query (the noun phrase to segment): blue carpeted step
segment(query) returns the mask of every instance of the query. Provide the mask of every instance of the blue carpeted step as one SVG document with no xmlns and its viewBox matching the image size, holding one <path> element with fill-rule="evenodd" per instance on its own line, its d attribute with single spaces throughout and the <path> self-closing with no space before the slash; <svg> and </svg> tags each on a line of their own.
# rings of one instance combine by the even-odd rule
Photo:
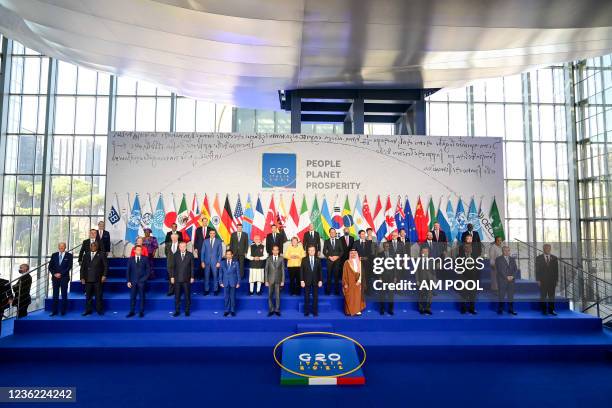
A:
<svg viewBox="0 0 612 408">
<path fill-rule="evenodd" d="M 505 331 L 510 332 L 534 331 L 555 333 L 562 332 L 578 334 L 602 329 L 601 320 L 595 317 L 566 310 L 562 311 L 555 317 L 546 317 L 535 311 L 520 312 L 517 316 L 504 315 L 499 317 L 493 310 L 480 310 L 478 315 L 462 315 L 454 310 L 439 309 L 433 305 L 433 316 L 421 316 L 414 310 L 403 310 L 398 308 L 394 316 L 380 316 L 376 310 L 368 310 L 360 317 L 347 317 L 340 311 L 332 311 L 320 314 L 318 318 L 308 317 L 295 310 L 283 310 L 281 317 L 267 317 L 267 310 L 242 310 L 238 304 L 237 317 L 223 318 L 222 308 L 218 311 L 204 310 L 192 310 L 192 316 L 188 318 L 183 316 L 174 319 L 171 314 L 172 310 L 147 312 L 144 318 L 125 318 L 125 310 L 116 312 L 108 311 L 104 316 L 92 315 L 83 318 L 79 312 L 71 312 L 64 316 L 52 318 L 45 312 L 36 312 L 23 319 L 15 320 L 14 334 L 53 332 L 57 333 L 108 332 L 165 332 L 220 331 L 250 333 L 264 330 L 293 332 L 299 324 L 332 324 L 335 331 L 370 332 L 380 331 L 391 332 L 439 331 L 446 334 L 455 331 L 472 331 L 483 330 L 489 332 Z"/>
</svg>

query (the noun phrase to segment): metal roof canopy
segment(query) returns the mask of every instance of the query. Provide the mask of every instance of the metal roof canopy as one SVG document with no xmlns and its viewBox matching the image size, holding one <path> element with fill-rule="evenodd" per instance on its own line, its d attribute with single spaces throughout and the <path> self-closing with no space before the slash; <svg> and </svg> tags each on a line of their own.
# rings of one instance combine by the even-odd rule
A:
<svg viewBox="0 0 612 408">
<path fill-rule="evenodd" d="M 426 119 L 425 112 L 425 98 L 438 90 L 437 88 L 431 89 L 345 89 L 314 88 L 306 89 L 282 90 L 278 91 L 280 105 L 281 109 L 291 112 L 291 133 L 301 133 L 301 122 L 328 123 L 344 123 L 344 134 L 364 134 L 364 123 L 383 123 L 394 124 L 396 134 L 425 134 Z"/>
</svg>

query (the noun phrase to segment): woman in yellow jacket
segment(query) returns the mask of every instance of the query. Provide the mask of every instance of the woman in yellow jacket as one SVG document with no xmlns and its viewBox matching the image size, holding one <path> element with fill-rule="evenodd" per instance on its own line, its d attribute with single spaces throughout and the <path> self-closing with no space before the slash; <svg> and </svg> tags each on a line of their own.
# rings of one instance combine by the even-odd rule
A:
<svg viewBox="0 0 612 408">
<path fill-rule="evenodd" d="M 290 244 L 284 252 L 284 258 L 287 259 L 287 264 L 289 275 L 289 287 L 290 295 L 300 295 L 300 268 L 302 259 L 306 256 L 303 246 L 300 245 L 298 237 L 293 237 Z"/>
</svg>

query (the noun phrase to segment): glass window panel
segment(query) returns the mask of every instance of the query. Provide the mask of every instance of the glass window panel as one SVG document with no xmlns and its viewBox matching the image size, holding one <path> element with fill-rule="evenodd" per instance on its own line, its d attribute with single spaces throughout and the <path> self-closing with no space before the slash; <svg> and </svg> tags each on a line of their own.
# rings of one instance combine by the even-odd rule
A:
<svg viewBox="0 0 612 408">
<path fill-rule="evenodd" d="M 7 128 L 8 133 L 19 133 L 20 131 L 19 127 L 21 112 L 21 96 L 13 96 L 13 95 L 9 97 L 8 125 Z"/>
<path fill-rule="evenodd" d="M 216 131 L 221 132 L 232 132 L 232 107 L 228 105 L 222 105 L 216 104 Z"/>
<path fill-rule="evenodd" d="M 72 189 L 71 212 L 73 214 L 77 214 L 82 215 L 90 213 L 91 203 L 92 178 L 88 176 L 75 176 L 72 180 Z"/>
<path fill-rule="evenodd" d="M 16 185 L 17 181 L 16 176 L 5 176 L 4 179 L 3 191 L 2 200 L 2 214 L 14 214 L 15 210 L 15 201 Z"/>
<path fill-rule="evenodd" d="M 195 100 L 188 98 L 181 97 L 183 98 L 177 98 L 176 105 L 176 132 L 193 132 L 195 129 L 195 109 L 196 107 Z"/>
<path fill-rule="evenodd" d="M 463 88 L 457 88 L 448 90 L 447 93 L 449 101 L 466 101 L 467 99 L 467 91 L 466 93 L 467 88 L 461 87 Z"/>
<path fill-rule="evenodd" d="M 525 179 L 525 160 L 524 143 L 514 142 L 506 142 L 506 178 L 513 179 Z M 513 158 L 510 162 L 509 158 Z"/>
<path fill-rule="evenodd" d="M 543 218 L 559 218 L 558 204 L 557 189 L 557 181 L 542 181 L 542 198 L 543 214 Z"/>
<path fill-rule="evenodd" d="M 503 102 L 503 78 L 494 78 L 490 79 L 485 79 L 486 89 L 486 98 L 487 102 Z"/>
<path fill-rule="evenodd" d="M 489 136 L 504 137 L 504 109 L 503 105 L 499 104 L 487 104 L 486 108 L 487 114 L 487 135 Z"/>
<path fill-rule="evenodd" d="M 11 255 L 18 256 L 29 256 L 30 254 L 31 239 L 32 233 L 32 221 L 31 217 L 27 216 L 19 216 L 15 217 L 14 226 L 14 241 L 13 254 Z"/>
<path fill-rule="evenodd" d="M 16 197 L 16 201 L 15 214 L 32 214 L 33 201 L 34 189 L 33 180 L 33 176 L 17 175 Z"/>
<path fill-rule="evenodd" d="M 20 132 L 25 133 L 37 133 L 38 123 L 37 125 L 38 117 L 38 97 L 34 96 L 23 96 L 21 100 L 21 121 Z"/>
<path fill-rule="evenodd" d="M 39 92 L 40 74 L 40 66 L 41 62 L 40 58 L 26 58 L 25 61 L 23 79 L 23 93 L 30 94 L 36 94 Z"/>
<path fill-rule="evenodd" d="M 77 76 L 77 66 L 63 61 L 58 61 L 57 84 L 57 94 L 75 94 L 76 90 Z"/>
<path fill-rule="evenodd" d="M 155 96 L 156 94 L 156 85 L 149 82 L 143 81 L 141 80 L 137 82 L 137 95 L 141 96 L 145 95 L 150 96 Z"/>
<path fill-rule="evenodd" d="M 444 103 L 435 103 L 431 102 L 430 105 L 430 114 L 431 118 L 436 118 L 430 122 L 430 127 L 429 134 L 436 136 L 448 136 L 448 104 Z"/>
<path fill-rule="evenodd" d="M 244 133 L 251 133 L 255 132 L 255 111 L 256 110 L 252 109 L 241 108 L 237 110 L 237 116 L 236 120 L 237 126 L 237 132 Z M 211 118 L 212 125 L 211 130 L 214 130 L 214 113 Z M 429 133 L 431 134 L 431 129 L 429 129 Z M 431 104 L 429 103 L 431 111 Z M 302 124 L 303 127 L 306 124 Z"/>
<path fill-rule="evenodd" d="M 6 173 L 17 173 L 17 159 L 19 144 L 19 136 L 14 136 L 10 135 L 6 137 L 7 142 L 6 146 L 5 165 L 5 169 Z"/>
<path fill-rule="evenodd" d="M 89 174 L 92 172 L 94 159 L 93 154 L 94 137 L 80 136 L 74 138 L 74 148 L 73 152 L 74 158 L 73 170 L 75 174 Z"/>
<path fill-rule="evenodd" d="M 94 225 L 90 217 L 70 217 L 70 247 L 74 247 L 79 245 L 79 243 L 82 243 L 83 239 L 88 236 L 88 232 Z"/>
<path fill-rule="evenodd" d="M 53 136 L 53 151 L 52 172 L 58 174 L 68 174 L 72 172 L 73 148 L 73 136 Z"/>
<path fill-rule="evenodd" d="M 23 71 L 25 62 L 23 57 L 12 57 L 11 75 L 10 92 L 14 94 L 23 92 Z"/>
<path fill-rule="evenodd" d="M 80 67 L 78 69 L 78 78 L 77 91 L 79 94 L 92 95 L 96 94 L 97 82 L 97 75 L 95 71 L 86 68 Z"/>
<path fill-rule="evenodd" d="M 541 143 L 540 146 L 542 178 L 547 179 L 554 179 L 557 177 L 556 172 L 557 165 L 556 162 L 556 147 L 554 143 Z"/>
<path fill-rule="evenodd" d="M 552 78 L 552 69 L 543 69 L 538 71 L 537 79 L 538 83 L 538 95 L 540 103 L 552 103 L 554 99 L 553 87 Z"/>
<path fill-rule="evenodd" d="M 276 114 L 277 127 L 277 131 L 280 133 L 290 133 L 291 129 L 290 122 L 290 114 L 287 112 L 281 111 L 277 111 Z"/>
<path fill-rule="evenodd" d="M 96 100 L 95 133 L 98 134 L 108 134 L 108 112 L 109 102 L 107 97 L 97 97 Z"/>
<path fill-rule="evenodd" d="M 551 141 L 555 140 L 555 136 L 554 132 L 555 126 L 554 118 L 553 107 L 549 105 L 540 105 L 539 110 L 540 139 L 541 140 Z"/>
<path fill-rule="evenodd" d="M 39 96 L 38 99 L 38 112 L 37 129 L 37 133 L 39 134 L 43 134 L 45 133 L 45 129 L 46 123 L 45 124 L 46 114 L 46 104 L 47 98 L 44 96 Z"/>
<path fill-rule="evenodd" d="M 69 245 L 69 249 L 74 246 L 70 246 L 69 238 L 70 232 L 70 222 L 68 217 L 64 216 L 50 216 L 48 222 L 48 236 L 47 247 L 51 251 L 55 251 L 59 242 L 65 242 Z M 78 237 L 82 239 L 82 237 Z"/>
<path fill-rule="evenodd" d="M 215 104 L 211 102 L 197 101 L 196 108 L 196 132 L 210 132 L 214 131 L 215 115 Z"/>
<path fill-rule="evenodd" d="M 110 80 L 111 76 L 109 74 L 100 72 L 98 73 L 97 88 L 97 93 L 100 95 L 108 95 L 110 90 Z"/>
<path fill-rule="evenodd" d="M 104 217 L 104 206 L 105 188 L 106 176 L 94 176 L 92 180 L 93 180 L 92 191 L 92 203 L 91 214 L 100 216 Z"/>
<path fill-rule="evenodd" d="M 469 135 L 467 127 L 467 113 L 466 104 L 450 103 L 449 106 L 449 136 L 465 136 Z"/>
<path fill-rule="evenodd" d="M 487 136 L 486 125 L 486 113 L 485 104 L 474 104 L 474 136 Z"/>
<path fill-rule="evenodd" d="M 257 122 L 257 133 L 272 133 L 275 131 L 274 116 L 274 112 L 266 110 L 257 110 L 256 114 Z"/>
<path fill-rule="evenodd" d="M 507 207 L 507 218 L 522 218 L 526 217 L 526 189 L 524 181 L 514 180 L 509 180 L 507 183 L 507 192 L 506 190 L 508 206 Z"/>
<path fill-rule="evenodd" d="M 5 256 L 11 256 L 13 251 L 13 230 L 14 222 L 15 218 L 11 216 L 6 218 L 6 217 L 2 217 L 2 221 L 0 239 L 0 255 Z"/>
<path fill-rule="evenodd" d="M 50 214 L 65 215 L 70 213 L 70 205 L 71 189 L 72 185 L 70 176 L 53 176 L 51 179 L 51 195 L 49 208 Z"/>
<path fill-rule="evenodd" d="M 505 100 L 508 102 L 522 102 L 522 83 L 521 74 L 504 77 L 504 90 Z"/>
<path fill-rule="evenodd" d="M 523 131 L 523 105 L 505 105 L 505 140 L 523 140 L 524 136 Z"/>
<path fill-rule="evenodd" d="M 19 138 L 19 148 L 18 171 L 20 173 L 34 173 L 35 164 L 36 158 L 36 136 L 30 135 L 20 135 Z"/>
<path fill-rule="evenodd" d="M 54 133 L 59 134 L 74 134 L 75 108 L 75 98 L 70 96 L 66 97 L 57 97 L 56 99 Z"/>
<path fill-rule="evenodd" d="M 135 128 L 135 98 L 127 97 L 118 97 L 116 101 L 116 109 L 115 130 L 119 131 L 134 130 Z"/>
<path fill-rule="evenodd" d="M 136 105 L 136 131 L 155 131 L 155 98 L 138 98 Z"/>
<path fill-rule="evenodd" d="M 569 183 L 565 181 L 559 181 L 558 184 L 558 199 L 559 217 L 564 218 L 570 218 L 569 211 Z"/>
<path fill-rule="evenodd" d="M 524 241 L 528 240 L 527 235 L 528 237 L 527 230 L 527 220 L 508 220 L 508 232 L 507 241 L 518 239 Z"/>
<path fill-rule="evenodd" d="M 107 145 L 108 141 L 106 136 L 96 136 L 95 140 L 94 153 L 94 163 L 92 171 L 93 174 L 103 174 L 106 172 L 107 150 Z"/>
<path fill-rule="evenodd" d="M 126 77 L 117 77 L 117 95 L 136 95 L 136 82 L 134 79 Z"/>
<path fill-rule="evenodd" d="M 76 100 L 76 116 L 75 133 L 82 134 L 91 134 L 94 132 L 94 128 L 96 116 L 96 99 L 93 97 L 78 97 Z"/>
<path fill-rule="evenodd" d="M 157 98 L 156 115 L 156 131 L 161 132 L 170 131 L 171 104 L 171 99 L 164 97 L 162 98 Z"/>
<path fill-rule="evenodd" d="M 36 138 L 36 154 L 35 167 L 34 171 L 37 175 L 38 174 L 43 172 L 43 159 L 44 139 L 44 135 L 38 135 Z"/>
</svg>

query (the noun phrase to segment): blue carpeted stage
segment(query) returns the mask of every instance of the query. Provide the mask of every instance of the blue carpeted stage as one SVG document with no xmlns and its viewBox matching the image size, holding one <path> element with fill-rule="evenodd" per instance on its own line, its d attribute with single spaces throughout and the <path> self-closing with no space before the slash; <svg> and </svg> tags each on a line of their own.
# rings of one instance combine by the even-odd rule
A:
<svg viewBox="0 0 612 408">
<path fill-rule="evenodd" d="M 320 317 L 303 317 L 302 298 L 284 294 L 281 301 L 282 317 L 267 317 L 267 291 L 261 296 L 248 296 L 246 284 L 239 291 L 237 317 L 223 317 L 222 296 L 201 296 L 201 281 L 194 288 L 191 317 L 172 317 L 174 298 L 166 296 L 165 260 L 156 260 L 156 279 L 150 282 L 145 317 L 125 318 L 130 300 L 124 279 L 125 259 L 110 259 L 109 281 L 105 285 L 105 315 L 82 317 L 84 299 L 80 282 L 71 283 L 70 310 L 67 315 L 50 318 L 48 310 L 31 313 L 27 318 L 14 321 L 14 334 L 0 338 L 0 360 L 4 372 L 16 373 L 10 381 L 11 385 L 75 385 L 80 406 L 160 406 L 220 403 L 229 397 L 232 406 L 265 401 L 266 395 L 275 393 L 295 406 L 313 404 L 315 400 L 327 406 L 353 402 L 359 406 L 416 403 L 459 404 L 507 406 L 541 404 L 548 406 L 574 406 L 578 403 L 605 403 L 606 378 L 612 374 L 610 359 L 612 337 L 596 317 L 571 311 L 566 300 L 558 298 L 558 316 L 541 316 L 536 299 L 537 287 L 534 282 L 519 281 L 516 308 L 519 316 L 496 315 L 495 300 L 491 293 L 481 293 L 477 316 L 461 315 L 458 310 L 458 296 L 453 293 L 438 294 L 432 308 L 433 316 L 419 316 L 412 298 L 397 302 L 395 316 L 380 316 L 375 303 L 370 302 L 362 317 L 345 317 L 342 311 L 342 297 L 320 295 Z M 367 349 L 368 359 L 364 368 L 366 386 L 359 390 L 335 389 L 282 389 L 279 385 L 279 369 L 272 360 L 272 348 L 279 340 L 293 333 L 314 330 L 338 332 L 356 339 Z"/>
</svg>

